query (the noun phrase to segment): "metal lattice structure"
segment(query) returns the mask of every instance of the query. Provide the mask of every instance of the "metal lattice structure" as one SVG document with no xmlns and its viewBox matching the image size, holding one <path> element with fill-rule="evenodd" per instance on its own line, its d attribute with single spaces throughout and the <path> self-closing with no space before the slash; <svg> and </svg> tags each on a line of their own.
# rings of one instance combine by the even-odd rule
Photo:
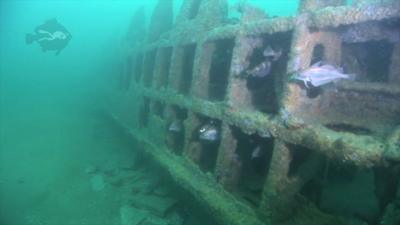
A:
<svg viewBox="0 0 400 225">
<path fill-rule="evenodd" d="M 119 79 L 119 87 L 112 90 L 109 107 L 114 118 L 130 132 L 144 146 L 144 150 L 153 156 L 154 160 L 168 170 L 174 179 L 204 204 L 221 224 L 241 225 L 276 224 L 345 224 L 346 220 L 323 212 L 300 193 L 302 188 L 326 166 L 326 161 L 354 165 L 358 168 L 368 168 L 387 165 L 400 159 L 400 2 L 395 0 L 348 6 L 341 0 L 301 0 L 298 16 L 268 18 L 263 11 L 248 5 L 239 5 L 240 21 L 235 22 L 227 21 L 227 2 L 223 0 L 185 0 L 173 25 L 172 0 L 160 0 L 152 16 L 149 28 L 145 35 L 143 9 L 139 10 L 134 17 L 129 33 L 129 49 L 126 54 L 124 70 Z M 344 66 L 358 75 L 357 81 L 344 81 L 336 84 L 336 89 L 327 89 L 315 96 L 310 97 L 305 88 L 289 79 L 294 72 L 308 68 L 313 61 L 322 59 L 331 63 Z M 259 52 L 268 45 L 279 46 L 284 53 L 274 66 L 271 75 L 262 82 L 253 82 L 238 75 L 259 62 Z M 198 128 L 209 119 L 215 120 L 220 128 L 221 138 L 218 144 L 206 145 L 195 138 Z M 254 175 L 248 167 L 253 163 L 249 158 L 252 153 L 245 149 L 254 142 L 258 142 L 266 155 L 265 160 L 260 166 L 262 173 Z M 167 127 L 174 120 L 184 120 L 184 132 L 179 136 L 169 134 Z M 373 69 L 356 60 L 365 51 L 369 60 L 377 64 Z M 383 56 L 374 56 L 376 47 L 383 50 Z M 246 185 L 253 187 L 255 191 L 244 191 Z"/>
</svg>

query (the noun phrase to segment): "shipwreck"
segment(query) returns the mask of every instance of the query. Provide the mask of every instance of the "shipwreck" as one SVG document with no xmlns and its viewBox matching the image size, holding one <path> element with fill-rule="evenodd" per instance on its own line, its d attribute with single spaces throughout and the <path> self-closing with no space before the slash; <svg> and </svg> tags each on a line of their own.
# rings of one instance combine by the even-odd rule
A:
<svg viewBox="0 0 400 225">
<path fill-rule="evenodd" d="M 159 0 L 146 28 L 143 9 L 139 9 L 133 17 L 123 55 L 123 71 L 113 77 L 107 101 L 107 111 L 119 125 L 125 128 L 151 158 L 171 175 L 176 182 L 194 196 L 220 224 L 242 225 L 291 224 L 320 225 L 337 224 L 371 224 L 392 225 L 399 224 L 400 204 L 400 1 L 359 1 L 350 5 L 343 0 L 301 0 L 297 14 L 289 17 L 268 17 L 264 11 L 247 4 L 237 4 L 240 19 L 228 19 L 228 4 L 226 0 L 185 0 L 173 22 L 173 0 Z M 306 69 L 319 60 L 337 65 L 358 76 L 355 80 L 340 80 L 333 87 L 309 90 L 300 82 L 295 82 L 289 78 L 297 71 Z M 281 50 L 280 58 L 273 62 L 268 76 L 257 78 L 246 76 L 247 72 L 264 61 L 263 51 L 269 46 Z M 212 120 L 220 135 L 213 143 L 207 143 L 198 138 L 199 128 Z M 170 125 L 177 122 L 181 123 L 181 128 L 171 131 Z"/>
</svg>

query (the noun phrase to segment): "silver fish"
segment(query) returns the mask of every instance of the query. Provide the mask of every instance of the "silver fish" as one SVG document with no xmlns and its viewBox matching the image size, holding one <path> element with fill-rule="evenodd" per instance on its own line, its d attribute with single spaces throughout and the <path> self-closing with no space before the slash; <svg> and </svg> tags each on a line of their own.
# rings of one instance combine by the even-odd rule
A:
<svg viewBox="0 0 400 225">
<path fill-rule="evenodd" d="M 300 80 L 304 82 L 305 86 L 310 89 L 309 83 L 310 84 L 314 87 L 318 87 L 341 79 L 354 79 L 354 75 L 352 74 L 344 74 L 341 68 L 337 68 L 331 65 L 326 64 L 324 65 L 323 66 L 322 62 L 318 62 L 307 69 L 296 74 L 292 76 L 292 79 Z"/>
<path fill-rule="evenodd" d="M 253 159 L 257 158 L 261 156 L 261 149 L 260 145 L 256 145 L 258 146 L 252 151 L 251 155 L 251 159 Z"/>
<path fill-rule="evenodd" d="M 210 141 L 215 141 L 219 140 L 219 130 L 216 126 L 213 121 L 211 121 L 201 127 L 199 130 L 199 137 L 201 140 Z"/>
<path fill-rule="evenodd" d="M 268 75 L 270 73 L 271 69 L 271 62 L 267 60 L 266 60 L 247 72 L 248 75 L 255 77 L 264 77 Z"/>
<path fill-rule="evenodd" d="M 177 120 L 179 119 L 175 120 L 169 125 L 168 130 L 168 131 L 173 132 L 179 133 L 180 132 L 183 130 L 183 124 L 182 120 Z"/>
<path fill-rule="evenodd" d="M 282 53 L 282 49 L 280 49 L 276 51 L 269 46 L 268 46 L 264 49 L 263 54 L 264 56 L 271 59 L 272 61 L 276 61 L 281 57 Z"/>
</svg>

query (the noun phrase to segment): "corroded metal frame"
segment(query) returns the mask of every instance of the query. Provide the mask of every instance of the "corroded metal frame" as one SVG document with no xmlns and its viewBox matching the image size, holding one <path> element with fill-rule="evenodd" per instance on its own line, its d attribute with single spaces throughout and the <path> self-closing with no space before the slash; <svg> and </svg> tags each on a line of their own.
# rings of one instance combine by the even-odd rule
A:
<svg viewBox="0 0 400 225">
<path fill-rule="evenodd" d="M 172 19 L 172 0 L 160 0 L 154 12 L 146 38 L 139 38 L 129 41 L 134 44 L 126 53 L 133 78 L 128 90 L 111 90 L 108 106 L 111 113 L 119 124 L 127 128 L 135 138 L 141 142 L 145 151 L 151 154 L 156 161 L 169 171 L 176 181 L 188 190 L 202 203 L 208 207 L 213 215 L 223 224 L 248 225 L 275 223 L 295 207 L 320 222 L 313 221 L 303 218 L 295 218 L 291 220 L 293 224 L 319 224 L 323 221 L 329 221 L 334 224 L 342 224 L 341 220 L 319 211 L 311 203 L 293 207 L 293 202 L 302 186 L 321 168 L 321 156 L 362 167 L 369 167 L 382 164 L 389 160 L 400 161 L 399 147 L 400 127 L 393 126 L 391 133 L 384 136 L 362 135 L 334 131 L 322 125 L 323 118 L 315 123 L 306 118 L 312 116 L 319 117 L 321 112 L 309 112 L 320 106 L 322 100 L 309 100 L 305 95 L 305 90 L 295 83 L 289 82 L 289 76 L 294 72 L 309 67 L 314 47 L 319 44 L 325 47 L 325 58 L 332 63 L 340 64 L 342 38 L 337 30 L 344 26 L 350 27 L 373 21 L 400 20 L 400 2 L 394 0 L 379 4 L 361 4 L 357 6 L 346 6 L 342 0 L 301 0 L 298 16 L 266 19 L 262 12 L 252 7 L 243 8 L 240 23 L 226 25 L 227 5 L 226 0 L 185 0 L 173 26 Z M 272 113 L 260 112 L 251 105 L 245 79 L 237 76 L 249 59 L 254 48 L 248 39 L 265 35 L 273 35 L 279 33 L 288 33 L 291 37 L 286 72 L 275 77 L 273 82 L 279 111 Z M 274 147 L 259 207 L 251 207 L 227 191 L 237 185 L 236 171 L 240 170 L 236 149 L 237 142 L 232 132 L 232 127 L 238 128 L 244 133 L 274 138 Z M 400 113 L 400 59 L 400 44 L 396 42 L 394 48 L 389 73 L 389 83 L 367 83 L 347 82 L 337 83 L 337 89 L 344 92 L 378 95 L 382 98 L 390 97 L 389 103 L 382 103 L 380 110 L 389 110 L 392 123 L 400 123 L 391 114 Z M 212 118 L 221 122 L 221 139 L 214 171 L 204 172 L 196 164 L 203 147 L 192 141 L 191 136 L 202 122 L 202 117 Z M 225 96 L 223 101 L 212 101 L 208 93 L 209 73 L 217 41 L 230 39 L 234 43 Z M 165 144 L 168 133 L 166 128 L 168 123 L 178 118 L 179 110 L 187 111 L 183 149 L 183 154 L 178 154 Z M 293 145 L 303 146 L 313 152 L 293 176 L 287 176 L 292 158 L 290 151 Z M 192 74 L 188 74 L 183 67 L 193 58 Z M 134 23 L 144 23 L 142 17 L 134 17 Z M 366 38 L 377 39 L 376 35 L 371 32 Z M 228 167 L 231 173 L 227 174 L 220 172 Z M 375 118 L 364 118 L 361 122 Z"/>
</svg>

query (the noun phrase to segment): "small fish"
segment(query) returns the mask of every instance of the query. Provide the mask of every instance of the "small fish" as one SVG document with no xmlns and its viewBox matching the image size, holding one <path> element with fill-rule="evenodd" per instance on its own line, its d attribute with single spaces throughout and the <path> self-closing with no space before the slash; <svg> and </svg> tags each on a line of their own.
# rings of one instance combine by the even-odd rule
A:
<svg viewBox="0 0 400 225">
<path fill-rule="evenodd" d="M 341 68 L 337 68 L 331 65 L 325 64 L 324 66 L 321 61 L 316 63 L 309 68 L 296 74 L 291 77 L 291 79 L 299 80 L 303 81 L 306 87 L 306 88 L 310 88 L 309 84 L 310 84 L 314 87 L 318 87 L 341 79 L 354 79 L 354 75 L 352 74 L 344 74 Z"/>
<path fill-rule="evenodd" d="M 276 61 L 281 57 L 282 53 L 282 49 L 277 50 L 277 51 L 272 48 L 273 47 L 267 46 L 263 52 L 263 55 L 268 58 L 272 60 L 272 61 Z"/>
<path fill-rule="evenodd" d="M 219 130 L 215 124 L 214 121 L 209 121 L 208 123 L 200 127 L 199 132 L 199 137 L 201 140 L 210 141 L 215 141 L 219 140 Z"/>
<path fill-rule="evenodd" d="M 255 149 L 253 150 L 251 155 L 251 159 L 253 159 L 257 158 L 261 156 L 261 149 L 260 145 L 257 145 Z"/>
<path fill-rule="evenodd" d="M 247 75 L 253 77 L 257 77 L 261 78 L 265 77 L 270 74 L 272 65 L 272 62 L 276 61 L 281 57 L 282 53 L 282 48 L 277 51 L 276 51 L 268 45 L 263 52 L 263 54 L 265 58 L 265 60 L 253 68 L 246 71 Z"/>
<path fill-rule="evenodd" d="M 266 76 L 270 73 L 271 69 L 271 62 L 267 60 L 266 60 L 261 63 L 252 69 L 245 72 L 250 76 L 255 77 L 259 77 L 261 78 Z"/>
<path fill-rule="evenodd" d="M 64 26 L 59 23 L 56 19 L 51 19 L 40 25 L 35 28 L 34 33 L 30 33 L 26 35 L 25 39 L 27 44 L 31 44 L 35 42 L 40 45 L 43 52 L 50 51 L 56 51 L 57 56 L 68 44 L 72 36 Z"/>
<path fill-rule="evenodd" d="M 182 120 L 176 119 L 178 120 L 174 120 L 170 125 L 169 124 L 168 131 L 178 133 L 183 131 L 183 124 Z"/>
</svg>

